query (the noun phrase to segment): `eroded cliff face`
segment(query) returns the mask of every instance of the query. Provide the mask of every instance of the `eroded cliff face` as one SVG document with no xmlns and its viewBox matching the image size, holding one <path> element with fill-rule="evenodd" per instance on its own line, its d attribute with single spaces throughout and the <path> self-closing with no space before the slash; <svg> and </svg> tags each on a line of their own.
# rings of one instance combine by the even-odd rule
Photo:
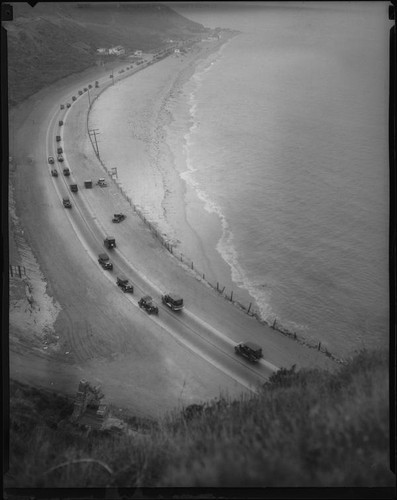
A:
<svg viewBox="0 0 397 500">
<path fill-rule="evenodd" d="M 101 62 L 97 52 L 97 48 L 124 45 L 127 54 L 136 50 L 153 51 L 167 44 L 169 40 L 179 40 L 194 39 L 207 30 L 201 25 L 190 21 L 166 6 L 157 4 L 133 4 L 122 6 L 113 3 L 105 5 L 52 3 L 38 4 L 33 8 L 26 4 L 13 4 L 14 21 L 4 22 L 8 40 L 8 89 L 10 106 L 15 105 L 47 85 L 72 73 L 78 72 Z"/>
</svg>

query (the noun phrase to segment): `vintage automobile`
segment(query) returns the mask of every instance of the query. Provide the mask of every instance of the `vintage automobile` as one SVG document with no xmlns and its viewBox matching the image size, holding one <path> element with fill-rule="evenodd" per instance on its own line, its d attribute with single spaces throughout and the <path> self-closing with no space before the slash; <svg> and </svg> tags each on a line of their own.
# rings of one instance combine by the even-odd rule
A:
<svg viewBox="0 0 397 500">
<path fill-rule="evenodd" d="M 107 254 L 103 253 L 102 253 L 98 255 L 98 261 L 102 268 L 108 270 L 112 270 L 113 268 L 113 264 L 111 263 L 109 258 Z"/>
<path fill-rule="evenodd" d="M 109 236 L 104 239 L 104 245 L 109 249 L 115 248 L 116 246 L 116 242 L 114 237 L 113 236 Z"/>
<path fill-rule="evenodd" d="M 129 284 L 129 280 L 127 278 L 123 277 L 117 277 L 117 285 L 126 293 L 132 293 L 134 292 L 134 288 L 133 285 Z"/>
<path fill-rule="evenodd" d="M 64 167 L 63 170 L 64 177 L 65 176 L 70 176 L 70 171 L 68 167 Z"/>
<path fill-rule="evenodd" d="M 183 302 L 183 298 L 182 298 L 174 293 L 167 293 L 162 296 L 162 303 L 166 305 L 171 309 L 174 311 L 178 311 L 182 310 L 184 306 Z"/>
<path fill-rule="evenodd" d="M 263 357 L 262 348 L 258 345 L 252 342 L 241 342 L 234 347 L 236 354 L 244 356 L 252 362 L 258 362 L 261 357 Z"/>
<path fill-rule="evenodd" d="M 54 158 L 53 156 L 49 156 L 48 159 L 48 163 L 50 164 L 54 164 Z"/>
<path fill-rule="evenodd" d="M 119 223 L 123 221 L 126 217 L 127 216 L 121 213 L 117 213 L 119 214 L 114 214 L 114 216 L 112 220 L 113 223 Z"/>
<path fill-rule="evenodd" d="M 158 308 L 154 303 L 152 297 L 148 295 L 146 295 L 140 299 L 138 303 L 139 307 L 145 309 L 148 313 L 149 314 L 158 314 Z"/>
<path fill-rule="evenodd" d="M 54 168 L 52 169 L 51 170 L 51 175 L 55 177 L 58 177 L 58 171 Z"/>
<path fill-rule="evenodd" d="M 69 198 L 65 197 L 63 199 L 63 206 L 66 208 L 72 208 L 71 202 L 70 202 Z"/>
</svg>

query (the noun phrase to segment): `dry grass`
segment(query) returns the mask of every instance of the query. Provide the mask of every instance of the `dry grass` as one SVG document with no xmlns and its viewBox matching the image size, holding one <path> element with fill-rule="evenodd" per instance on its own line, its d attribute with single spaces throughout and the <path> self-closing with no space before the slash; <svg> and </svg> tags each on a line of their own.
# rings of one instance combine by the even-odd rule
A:
<svg viewBox="0 0 397 500">
<path fill-rule="evenodd" d="M 54 428 L 54 422 L 72 413 L 71 403 L 59 397 L 50 396 L 28 388 L 15 390 L 15 383 L 11 394 L 11 462 L 9 486 L 42 487 L 163 486 L 206 487 L 302 487 L 306 486 L 333 487 L 375 487 L 394 486 L 395 479 L 389 468 L 388 358 L 386 354 L 377 352 L 362 352 L 335 374 L 319 371 L 280 370 L 264 387 L 259 396 L 233 401 L 224 397 L 188 418 L 184 414 L 173 412 L 157 423 L 142 425 L 134 419 L 134 426 L 142 433 L 132 436 L 95 433 L 89 434 L 70 425 Z"/>
</svg>

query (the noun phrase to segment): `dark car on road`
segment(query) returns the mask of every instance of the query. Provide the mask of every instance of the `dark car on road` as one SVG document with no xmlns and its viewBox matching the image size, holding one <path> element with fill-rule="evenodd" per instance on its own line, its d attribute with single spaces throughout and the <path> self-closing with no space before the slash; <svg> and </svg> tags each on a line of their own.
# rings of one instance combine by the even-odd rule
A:
<svg viewBox="0 0 397 500">
<path fill-rule="evenodd" d="M 56 141 L 59 142 L 61 141 L 61 136 L 59 135 L 56 136 Z"/>
<path fill-rule="evenodd" d="M 79 90 L 78 93 L 80 95 L 84 94 L 83 93 L 83 91 Z"/>
<path fill-rule="evenodd" d="M 63 199 L 63 206 L 66 208 L 72 208 L 71 202 L 70 202 L 69 198 L 65 197 Z"/>
<path fill-rule="evenodd" d="M 78 192 L 78 188 L 77 184 L 71 184 L 70 187 L 71 191 L 75 193 Z"/>
<path fill-rule="evenodd" d="M 70 108 L 71 106 L 71 104 L 69 103 L 67 103 L 67 108 Z"/>
<path fill-rule="evenodd" d="M 76 96 L 73 96 L 72 99 L 72 101 L 76 101 L 77 100 Z"/>
<path fill-rule="evenodd" d="M 57 154 L 62 154 L 63 152 L 63 151 L 62 147 L 58 147 L 57 150 Z"/>
<path fill-rule="evenodd" d="M 64 104 L 61 104 L 60 107 L 61 111 L 62 110 L 65 108 Z"/>
<path fill-rule="evenodd" d="M 60 153 L 57 157 L 57 159 L 59 162 L 63 162 L 64 160 L 62 155 Z"/>
<path fill-rule="evenodd" d="M 104 239 L 104 245 L 109 249 L 115 248 L 116 246 L 116 242 L 114 237 L 113 236 L 109 236 Z"/>
<path fill-rule="evenodd" d="M 234 347 L 235 353 L 244 357 L 245 357 L 252 362 L 258 362 L 261 357 L 263 357 L 262 348 L 258 345 L 252 342 L 241 342 Z"/>
<path fill-rule="evenodd" d="M 98 261 L 102 268 L 108 270 L 112 270 L 113 268 L 113 264 L 111 263 L 109 258 L 107 254 L 103 253 L 102 253 L 98 255 Z"/>
<path fill-rule="evenodd" d="M 158 314 L 158 308 L 154 303 L 152 297 L 148 295 L 146 295 L 140 299 L 138 303 L 139 307 L 144 309 L 150 314 Z"/>
<path fill-rule="evenodd" d="M 117 285 L 126 293 L 132 293 L 134 292 L 134 288 L 133 285 L 129 284 L 129 280 L 123 276 L 124 277 L 117 277 Z"/>
<path fill-rule="evenodd" d="M 178 295 L 174 293 L 167 293 L 162 296 L 162 303 L 166 305 L 171 309 L 174 311 L 178 311 L 182 310 L 184 306 L 183 302 L 183 298 L 182 298 Z"/>
<path fill-rule="evenodd" d="M 68 167 L 64 167 L 63 170 L 63 174 L 66 176 L 70 176 L 70 171 Z"/>
<path fill-rule="evenodd" d="M 52 169 L 51 170 L 51 175 L 55 177 L 58 177 L 58 171 L 54 168 Z"/>
<path fill-rule="evenodd" d="M 62 126 L 64 123 L 61 119 L 59 122 L 59 126 Z"/>
<path fill-rule="evenodd" d="M 123 221 L 126 217 L 124 214 L 120 213 L 116 214 L 114 214 L 114 216 L 112 220 L 113 223 L 119 223 Z"/>
</svg>

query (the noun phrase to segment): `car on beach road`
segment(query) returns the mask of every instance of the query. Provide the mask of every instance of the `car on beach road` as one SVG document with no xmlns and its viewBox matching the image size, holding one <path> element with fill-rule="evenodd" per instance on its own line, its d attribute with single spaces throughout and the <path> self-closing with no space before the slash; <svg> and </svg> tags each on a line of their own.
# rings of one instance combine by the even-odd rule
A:
<svg viewBox="0 0 397 500">
<path fill-rule="evenodd" d="M 60 153 L 57 157 L 57 161 L 62 162 L 64 161 L 63 157 Z"/>
<path fill-rule="evenodd" d="M 113 216 L 112 221 L 114 223 L 119 223 L 126 219 L 126 215 L 125 215 L 121 213 L 117 213 L 119 214 L 114 214 L 114 218 Z"/>
<path fill-rule="evenodd" d="M 60 107 L 61 110 L 65 109 L 65 108 L 64 104 L 61 104 Z"/>
<path fill-rule="evenodd" d="M 116 282 L 118 286 L 122 289 L 124 293 L 132 293 L 134 292 L 134 288 L 133 285 L 129 284 L 129 280 L 123 276 L 123 277 L 118 276 Z"/>
<path fill-rule="evenodd" d="M 72 101 L 76 101 L 77 100 L 76 96 L 73 96 L 72 99 Z"/>
<path fill-rule="evenodd" d="M 71 191 L 75 193 L 79 192 L 78 191 L 78 185 L 76 184 L 71 184 L 70 187 Z"/>
<path fill-rule="evenodd" d="M 83 91 L 79 90 L 78 93 L 80 96 L 83 94 Z"/>
<path fill-rule="evenodd" d="M 58 173 L 57 169 L 53 168 L 52 170 L 51 168 L 51 175 L 55 177 L 58 177 Z"/>
<path fill-rule="evenodd" d="M 49 156 L 48 159 L 48 163 L 50 164 L 54 164 L 54 158 L 53 156 Z"/>
<path fill-rule="evenodd" d="M 61 141 L 61 136 L 57 135 L 56 137 L 56 141 L 59 142 Z"/>
<path fill-rule="evenodd" d="M 104 245 L 109 249 L 116 248 L 116 242 L 114 237 L 113 236 L 109 236 L 104 239 Z"/>
<path fill-rule="evenodd" d="M 63 206 L 66 208 L 72 208 L 71 202 L 70 202 L 69 198 L 65 197 L 63 199 Z"/>
<path fill-rule="evenodd" d="M 241 342 L 234 347 L 236 354 L 246 357 L 249 361 L 253 362 L 257 362 L 263 357 L 262 348 L 258 345 L 252 342 Z"/>
<path fill-rule="evenodd" d="M 62 154 L 63 152 L 63 151 L 62 147 L 58 147 L 57 150 L 57 154 Z"/>
<path fill-rule="evenodd" d="M 67 108 L 70 108 L 71 106 L 71 104 L 69 103 L 67 103 Z"/>
<path fill-rule="evenodd" d="M 61 120 L 59 120 L 59 126 L 63 126 L 64 122 Z"/>
<path fill-rule="evenodd" d="M 162 296 L 162 303 L 164 304 L 172 310 L 174 311 L 178 311 L 182 310 L 184 306 L 183 302 L 183 298 L 182 298 L 178 295 L 174 293 L 167 293 Z"/>
<path fill-rule="evenodd" d="M 102 253 L 98 255 L 98 261 L 102 268 L 108 270 L 112 270 L 113 268 L 113 264 L 111 263 L 109 258 L 107 254 L 103 253 Z"/>
<path fill-rule="evenodd" d="M 63 174 L 66 176 L 70 176 L 70 171 L 68 167 L 64 167 L 63 170 Z"/>
<path fill-rule="evenodd" d="M 152 297 L 148 295 L 146 295 L 140 299 L 138 303 L 139 307 L 145 309 L 148 313 L 149 314 L 158 314 L 158 308 L 153 301 Z"/>
</svg>

